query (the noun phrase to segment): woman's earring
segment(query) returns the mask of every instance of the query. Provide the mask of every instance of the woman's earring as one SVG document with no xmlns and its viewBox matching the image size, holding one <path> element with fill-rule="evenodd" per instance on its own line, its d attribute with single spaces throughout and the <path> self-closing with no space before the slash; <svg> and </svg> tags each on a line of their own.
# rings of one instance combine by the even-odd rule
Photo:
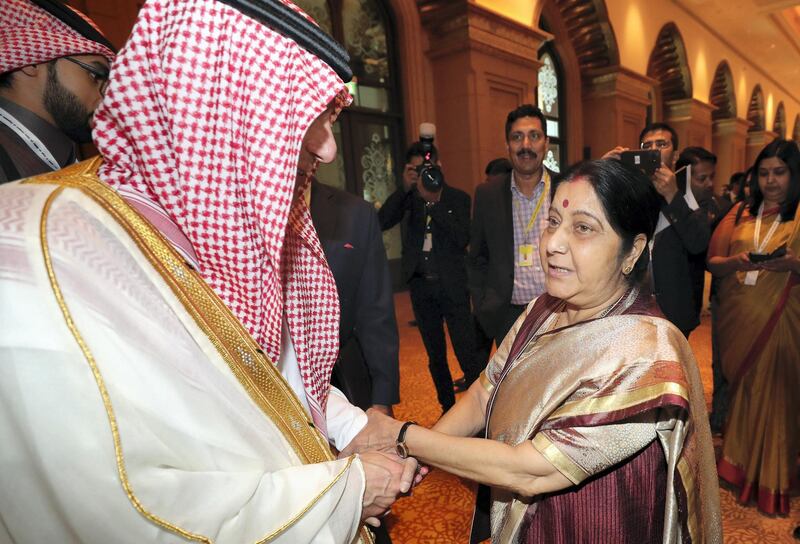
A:
<svg viewBox="0 0 800 544">
<path fill-rule="evenodd" d="M 623 274 L 626 276 L 630 274 L 632 270 L 632 267 L 630 266 L 623 268 Z"/>
</svg>

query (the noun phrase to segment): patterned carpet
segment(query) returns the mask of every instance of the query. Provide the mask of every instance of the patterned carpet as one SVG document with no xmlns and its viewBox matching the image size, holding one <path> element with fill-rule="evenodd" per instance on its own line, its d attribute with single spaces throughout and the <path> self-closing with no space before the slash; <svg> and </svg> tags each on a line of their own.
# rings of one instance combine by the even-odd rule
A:
<svg viewBox="0 0 800 544">
<path fill-rule="evenodd" d="M 399 500 L 386 520 L 394 544 L 458 544 L 468 542 L 475 485 L 441 471 L 433 471 L 411 496 Z M 407 293 L 398 293 L 395 298 L 400 337 L 401 383 L 401 403 L 394 408 L 397 419 L 412 419 L 427 427 L 431 425 L 439 418 L 441 412 L 427 367 L 427 358 L 417 329 L 407 324 L 413 317 Z M 800 522 L 800 497 L 793 498 L 791 505 L 792 511 L 789 517 L 767 517 L 757 513 L 756 508 L 739 505 L 731 492 L 723 489 L 721 495 L 723 517 L 724 539 L 725 544 L 765 543 L 786 544 L 798 542 L 791 537 L 792 529 Z M 707 315 L 702 324 L 689 338 L 699 363 L 707 399 L 711 398 L 712 379 L 711 374 L 710 325 Z M 450 369 L 455 377 L 462 376 L 456 361 L 448 345 Z"/>
</svg>

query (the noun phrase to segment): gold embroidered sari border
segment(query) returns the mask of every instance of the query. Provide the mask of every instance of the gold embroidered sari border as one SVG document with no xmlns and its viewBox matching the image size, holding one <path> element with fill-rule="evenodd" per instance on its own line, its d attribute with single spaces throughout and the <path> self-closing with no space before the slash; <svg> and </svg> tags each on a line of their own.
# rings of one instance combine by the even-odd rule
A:
<svg viewBox="0 0 800 544">
<path fill-rule="evenodd" d="M 685 459 L 682 456 L 677 463 L 677 470 L 681 478 L 681 482 L 687 502 L 687 508 L 688 512 L 686 516 L 687 520 L 687 524 L 691 542 L 698 542 L 697 537 L 701 532 L 699 525 L 699 516 L 692 515 L 698 507 L 696 494 L 691 492 L 694 488 L 696 484 L 694 476 L 690 467 Z"/>
<path fill-rule="evenodd" d="M 483 370 L 479 376 L 479 381 L 486 391 L 491 394 L 495 388 L 495 385 L 491 382 L 486 373 L 486 370 Z"/>
<path fill-rule="evenodd" d="M 551 421 L 562 418 L 598 414 L 627 409 L 658 398 L 665 395 L 674 395 L 682 398 L 688 403 L 689 393 L 683 384 L 675 382 L 664 382 L 632 391 L 600 397 L 593 397 L 566 403 L 551 414 L 546 421 Z"/>
<path fill-rule="evenodd" d="M 544 433 L 538 432 L 532 440 L 533 445 L 553 466 L 574 484 L 578 484 L 587 478 L 589 474 L 562 452 L 558 448 Z"/>
</svg>

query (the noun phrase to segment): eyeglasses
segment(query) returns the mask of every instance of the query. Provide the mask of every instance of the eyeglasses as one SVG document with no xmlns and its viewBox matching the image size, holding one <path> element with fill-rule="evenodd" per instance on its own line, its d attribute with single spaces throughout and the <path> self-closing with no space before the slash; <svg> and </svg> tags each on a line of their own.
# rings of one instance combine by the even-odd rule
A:
<svg viewBox="0 0 800 544">
<path fill-rule="evenodd" d="M 645 150 L 656 149 L 660 150 L 665 149 L 671 146 L 672 142 L 669 140 L 665 140 L 661 139 L 659 140 L 642 142 L 640 145 L 641 149 Z"/>
<path fill-rule="evenodd" d="M 95 83 L 98 84 L 98 88 L 101 95 L 104 95 L 109 83 L 109 73 L 108 69 L 102 69 L 90 64 L 78 60 L 71 57 L 62 57 L 63 59 L 71 62 L 77 65 L 88 73 Z"/>
<path fill-rule="evenodd" d="M 527 134 L 520 132 L 511 132 L 508 137 L 508 142 L 515 144 L 519 144 L 523 142 L 526 137 L 530 139 L 534 143 L 539 141 L 545 138 L 545 136 L 542 132 L 536 131 L 531 131 Z"/>
</svg>

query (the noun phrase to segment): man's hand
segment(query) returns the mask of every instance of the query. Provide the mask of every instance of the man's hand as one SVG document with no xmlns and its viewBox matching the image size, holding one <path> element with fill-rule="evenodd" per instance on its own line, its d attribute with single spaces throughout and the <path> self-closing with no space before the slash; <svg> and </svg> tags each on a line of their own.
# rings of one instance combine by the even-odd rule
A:
<svg viewBox="0 0 800 544">
<path fill-rule="evenodd" d="M 393 417 L 393 409 L 391 405 L 373 404 L 371 408 L 389 417 Z"/>
<path fill-rule="evenodd" d="M 661 166 L 655 171 L 652 181 L 657 192 L 666 200 L 667 204 L 670 204 L 679 191 L 675 174 L 662 162 Z"/>
<path fill-rule="evenodd" d="M 612 159 L 621 160 L 621 153 L 630 149 L 626 147 L 618 146 L 604 154 L 601 158 L 603 160 L 608 159 Z"/>
<path fill-rule="evenodd" d="M 407 163 L 404 168 L 403 175 L 403 187 L 406 192 L 410 191 L 418 182 L 419 178 L 416 168 L 413 164 Z"/>
<path fill-rule="evenodd" d="M 365 426 L 341 452 L 340 457 L 346 457 L 355 453 L 371 450 L 379 450 L 387 452 L 394 452 L 396 440 L 403 423 L 385 415 L 373 408 L 367 410 L 368 421 Z"/>
<path fill-rule="evenodd" d="M 386 513 L 396 500 L 398 495 L 407 492 L 411 488 L 417 469 L 417 461 L 412 458 L 402 459 L 396 455 L 382 452 L 372 451 L 359 454 L 364 470 L 366 479 L 364 497 L 362 503 L 362 520 L 375 527 L 381 525 L 378 517 Z"/>
</svg>

